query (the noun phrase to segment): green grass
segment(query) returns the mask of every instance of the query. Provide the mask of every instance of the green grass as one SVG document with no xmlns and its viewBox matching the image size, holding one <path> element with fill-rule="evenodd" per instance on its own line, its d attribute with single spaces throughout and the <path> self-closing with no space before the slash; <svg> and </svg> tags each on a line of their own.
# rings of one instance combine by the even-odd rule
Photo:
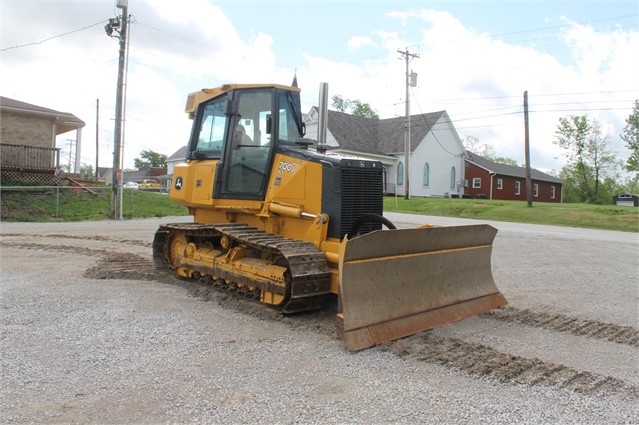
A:
<svg viewBox="0 0 639 425">
<path fill-rule="evenodd" d="M 526 202 L 489 200 L 441 198 L 413 198 L 407 201 L 402 197 L 385 197 L 384 202 L 384 210 L 390 212 L 399 212 L 438 216 L 468 218 L 482 220 L 517 222 L 635 232 L 639 232 L 639 208 L 608 205 L 535 203 L 529 209 Z M 0 189 L 1 220 L 8 222 L 34 222 L 100 220 L 109 218 L 111 206 L 111 190 L 107 187 L 92 188 L 98 196 L 85 192 L 74 193 L 68 189 L 60 189 L 60 195 L 56 206 L 56 190 L 50 188 L 30 187 L 13 190 Z M 123 195 L 123 218 L 128 219 L 187 215 L 187 209 L 171 202 L 166 194 L 137 190 L 125 189 Z"/>
<path fill-rule="evenodd" d="M 109 218 L 111 210 L 111 189 L 107 187 L 90 188 L 98 194 L 96 195 L 84 191 L 76 193 L 67 188 L 60 189 L 59 197 L 56 196 L 56 190 L 49 188 L 30 187 L 17 190 L 4 190 L 0 191 L 1 213 L 1 221 L 12 222 L 81 221 L 86 220 L 101 220 Z M 166 194 L 129 189 L 125 189 L 122 198 L 122 216 L 127 219 L 187 215 L 187 209 L 171 202 Z M 120 209 L 118 205 L 118 218 Z"/>
<path fill-rule="evenodd" d="M 487 220 L 552 225 L 635 232 L 639 232 L 639 209 L 635 207 L 624 207 L 612 205 L 533 203 L 533 207 L 528 207 L 526 202 L 512 201 L 440 198 L 414 198 L 407 200 L 402 197 L 386 197 L 384 201 L 384 210 L 390 212 L 401 212 L 437 216 L 454 217 Z"/>
</svg>

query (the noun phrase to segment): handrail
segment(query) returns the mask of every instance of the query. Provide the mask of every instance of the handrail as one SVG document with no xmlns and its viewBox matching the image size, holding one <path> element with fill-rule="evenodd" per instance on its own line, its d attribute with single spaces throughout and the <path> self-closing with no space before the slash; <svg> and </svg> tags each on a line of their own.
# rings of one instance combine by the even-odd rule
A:
<svg viewBox="0 0 639 425">
<path fill-rule="evenodd" d="M 1 161 L 0 166 L 4 169 L 15 169 L 21 171 L 54 171 L 59 168 L 60 160 L 60 148 L 51 148 L 23 145 L 0 143 L 0 155 Z"/>
</svg>

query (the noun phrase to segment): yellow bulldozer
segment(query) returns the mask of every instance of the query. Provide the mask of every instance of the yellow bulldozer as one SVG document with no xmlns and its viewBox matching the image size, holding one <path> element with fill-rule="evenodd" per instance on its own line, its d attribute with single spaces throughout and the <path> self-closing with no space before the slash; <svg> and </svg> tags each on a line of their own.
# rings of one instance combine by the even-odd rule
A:
<svg viewBox="0 0 639 425">
<path fill-rule="evenodd" d="M 491 271 L 491 251 L 496 229 L 487 225 L 441 227 L 425 226 L 409 229 L 398 229 L 383 216 L 384 169 L 381 162 L 336 154 L 325 149 L 327 86 L 320 87 L 319 142 L 305 138 L 299 88 L 274 84 L 230 84 L 193 93 L 188 96 L 186 111 L 193 122 L 186 161 L 174 168 L 169 199 L 187 207 L 194 223 L 161 224 L 155 235 L 152 251 L 156 267 L 187 279 L 200 279 L 238 289 L 287 314 L 325 308 L 329 302 L 337 303 L 337 323 L 348 350 L 356 351 L 404 337 L 503 306 L 507 302 L 496 286 Z"/>
</svg>

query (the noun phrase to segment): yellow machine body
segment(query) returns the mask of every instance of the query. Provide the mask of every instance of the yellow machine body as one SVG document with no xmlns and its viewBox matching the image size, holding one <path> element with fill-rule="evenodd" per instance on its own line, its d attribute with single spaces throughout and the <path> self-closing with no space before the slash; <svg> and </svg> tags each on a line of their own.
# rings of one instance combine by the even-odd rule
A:
<svg viewBox="0 0 639 425">
<path fill-rule="evenodd" d="M 332 154 L 322 149 L 310 149 L 311 143 L 304 135 L 298 88 L 294 87 L 261 84 L 257 85 L 228 85 L 188 95 L 186 111 L 194 121 L 187 161 L 175 167 L 170 189 L 170 199 L 187 207 L 194 218 L 194 224 L 168 224 L 160 227 L 153 242 L 156 265 L 186 278 L 200 278 L 238 288 L 287 313 L 317 309 L 338 297 L 338 325 L 350 350 L 358 350 L 403 337 L 490 310 L 506 304 L 492 277 L 490 261 L 495 229 L 487 225 L 396 229 L 382 216 L 383 168 L 380 162 Z"/>
</svg>

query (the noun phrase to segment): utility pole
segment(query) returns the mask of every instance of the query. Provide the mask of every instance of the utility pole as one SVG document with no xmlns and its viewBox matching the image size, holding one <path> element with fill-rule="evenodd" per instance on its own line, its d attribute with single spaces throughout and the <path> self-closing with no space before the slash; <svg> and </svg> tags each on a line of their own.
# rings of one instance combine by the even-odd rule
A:
<svg viewBox="0 0 639 425">
<path fill-rule="evenodd" d="M 129 53 L 130 29 L 127 25 L 126 49 L 126 53 L 124 75 L 124 80 L 122 85 L 124 91 L 123 96 L 122 115 L 123 117 L 122 122 L 121 135 L 122 133 L 121 146 L 120 165 L 122 180 L 122 186 L 120 192 L 120 214 L 119 219 L 123 221 L 123 199 L 124 169 L 124 149 L 125 137 L 126 111 L 126 103 L 128 84 L 128 67 Z"/>
<path fill-rule="evenodd" d="M 99 179 L 99 173 L 98 169 L 99 163 L 99 97 L 96 101 L 96 151 L 95 172 L 95 180 Z"/>
<path fill-rule="evenodd" d="M 410 113 L 409 90 L 409 86 L 416 86 L 416 73 L 409 73 L 409 62 L 414 58 L 419 58 L 418 55 L 409 53 L 407 47 L 405 51 L 398 50 L 405 60 L 406 67 L 405 76 L 405 86 L 406 90 L 405 105 L 405 143 L 404 150 L 405 148 L 404 161 L 404 177 L 405 199 L 410 199 L 409 179 L 410 169 L 409 163 L 410 159 Z"/>
<path fill-rule="evenodd" d="M 524 112 L 525 134 L 525 151 L 526 173 L 526 185 L 527 203 L 528 207 L 533 207 L 532 198 L 531 170 L 530 159 L 529 134 L 528 104 L 528 94 L 526 90 L 524 93 Z"/>
<path fill-rule="evenodd" d="M 122 13 L 121 17 L 111 18 L 105 27 L 106 35 L 113 36 L 114 30 L 118 35 L 114 36 L 119 39 L 119 55 L 118 78 L 116 94 L 115 124 L 114 135 L 113 169 L 112 182 L 111 212 L 110 216 L 113 220 L 117 218 L 117 208 L 119 184 L 122 180 L 120 165 L 120 153 L 122 137 L 123 111 L 123 102 L 124 90 L 123 90 L 127 40 L 128 8 L 128 0 L 117 0 L 117 8 L 122 9 Z"/>
</svg>

